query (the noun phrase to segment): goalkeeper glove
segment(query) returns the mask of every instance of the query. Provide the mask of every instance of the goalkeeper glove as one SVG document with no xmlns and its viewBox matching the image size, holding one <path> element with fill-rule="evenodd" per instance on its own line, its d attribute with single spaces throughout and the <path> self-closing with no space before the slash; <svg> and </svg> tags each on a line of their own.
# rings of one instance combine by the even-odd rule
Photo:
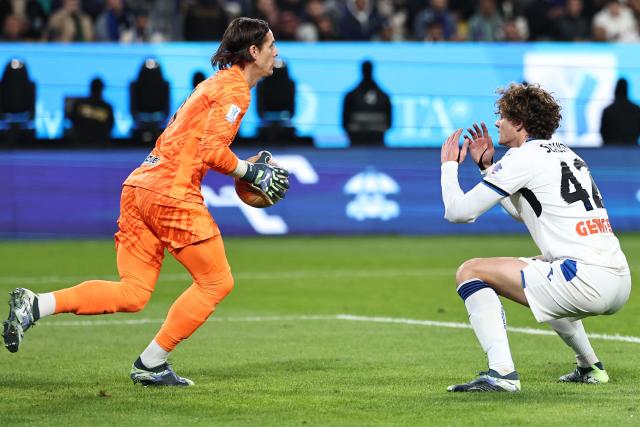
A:
<svg viewBox="0 0 640 427">
<path fill-rule="evenodd" d="M 259 158 L 255 163 L 247 162 L 247 172 L 240 178 L 249 182 L 267 196 L 274 203 L 285 197 L 285 194 L 289 187 L 288 177 L 289 173 L 285 169 L 268 164 L 273 156 L 267 151 L 260 151 Z"/>
</svg>

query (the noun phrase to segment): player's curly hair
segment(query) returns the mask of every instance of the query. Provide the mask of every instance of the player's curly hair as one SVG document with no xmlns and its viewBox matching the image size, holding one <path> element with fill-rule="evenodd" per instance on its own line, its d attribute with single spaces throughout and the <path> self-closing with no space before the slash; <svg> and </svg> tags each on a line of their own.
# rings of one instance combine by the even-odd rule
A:
<svg viewBox="0 0 640 427">
<path fill-rule="evenodd" d="M 241 17 L 233 20 L 224 32 L 222 40 L 216 52 L 211 59 L 211 63 L 214 69 L 223 69 L 234 65 L 238 65 L 243 68 L 246 64 L 255 61 L 249 52 L 249 48 L 253 45 L 261 47 L 267 34 L 271 28 L 265 20 Z"/>
<path fill-rule="evenodd" d="M 550 139 L 555 131 L 559 127 L 562 116 L 560 112 L 561 108 L 559 104 L 550 93 L 541 88 L 538 84 L 524 84 L 512 83 L 506 88 L 500 88 L 496 91 L 502 96 L 496 102 L 497 111 L 495 112 L 502 117 L 507 119 L 515 124 L 522 124 L 530 137 L 545 139 Z"/>
</svg>

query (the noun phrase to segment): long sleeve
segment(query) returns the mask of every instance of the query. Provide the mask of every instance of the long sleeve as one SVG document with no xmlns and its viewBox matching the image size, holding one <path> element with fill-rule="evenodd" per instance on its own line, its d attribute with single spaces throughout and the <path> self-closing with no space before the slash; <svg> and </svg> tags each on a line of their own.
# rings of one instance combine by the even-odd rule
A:
<svg viewBox="0 0 640 427">
<path fill-rule="evenodd" d="M 513 204 L 510 198 L 506 197 L 502 199 L 501 198 L 500 203 L 503 209 L 514 219 L 518 221 L 522 222 L 522 218 Z M 484 179 L 490 169 L 489 166 L 486 170 L 481 170 L 481 175 Z"/>
<path fill-rule="evenodd" d="M 225 116 L 224 105 L 236 105 L 232 101 L 225 103 L 214 103 L 209 112 L 203 131 L 203 137 L 201 143 L 201 148 L 204 152 L 203 159 L 207 166 L 216 171 L 225 174 L 232 173 L 238 163 L 238 159 L 229 147 L 236 135 L 238 127 L 228 121 Z M 239 126 L 241 117 L 236 118 Z"/>
<path fill-rule="evenodd" d="M 521 222 L 523 221 L 520 215 L 510 199 L 506 197 L 499 201 L 503 209 L 514 219 Z"/>
<path fill-rule="evenodd" d="M 441 168 L 441 177 L 442 195 L 445 208 L 445 219 L 451 222 L 458 223 L 465 223 L 474 222 L 475 219 L 495 205 L 505 197 L 481 183 L 465 194 L 459 186 L 458 177 L 458 163 L 451 161 L 443 164 Z"/>
<path fill-rule="evenodd" d="M 200 145 L 203 152 L 203 159 L 207 166 L 216 171 L 225 174 L 232 174 L 238 163 L 238 159 L 229 147 L 236 135 L 243 117 L 248 108 L 250 100 L 249 92 L 245 81 L 240 79 L 230 80 L 219 86 L 211 95 L 213 99 L 202 134 L 202 139 Z"/>
</svg>

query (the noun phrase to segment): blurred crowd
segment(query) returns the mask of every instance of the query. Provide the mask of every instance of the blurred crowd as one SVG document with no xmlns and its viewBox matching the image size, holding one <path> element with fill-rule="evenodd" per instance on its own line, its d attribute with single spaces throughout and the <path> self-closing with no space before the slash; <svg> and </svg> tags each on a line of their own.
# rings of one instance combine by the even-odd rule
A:
<svg viewBox="0 0 640 427">
<path fill-rule="evenodd" d="M 1 41 L 49 41 L 72 42 L 95 41 L 119 42 L 208 41 L 220 40 L 229 21 L 238 16 L 256 17 L 268 21 L 277 40 L 288 41 L 556 41 L 590 41 L 633 42 L 639 40 L 640 0 L 0 0 Z"/>
</svg>

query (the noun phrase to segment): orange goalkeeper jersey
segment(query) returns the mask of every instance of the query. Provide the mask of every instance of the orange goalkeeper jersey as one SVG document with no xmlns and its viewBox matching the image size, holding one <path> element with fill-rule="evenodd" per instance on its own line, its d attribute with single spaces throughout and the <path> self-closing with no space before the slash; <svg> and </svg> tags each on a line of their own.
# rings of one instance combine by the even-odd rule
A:
<svg viewBox="0 0 640 427">
<path fill-rule="evenodd" d="M 250 90 L 240 67 L 234 66 L 218 72 L 212 77 L 200 83 L 176 113 L 167 127 L 157 140 L 155 147 L 141 165 L 130 174 L 123 185 L 141 187 L 169 197 L 190 202 L 203 202 L 201 191 L 201 182 L 209 168 L 224 174 L 232 172 L 237 166 L 238 159 L 229 147 L 238 131 L 241 121 L 250 103 Z"/>
</svg>

